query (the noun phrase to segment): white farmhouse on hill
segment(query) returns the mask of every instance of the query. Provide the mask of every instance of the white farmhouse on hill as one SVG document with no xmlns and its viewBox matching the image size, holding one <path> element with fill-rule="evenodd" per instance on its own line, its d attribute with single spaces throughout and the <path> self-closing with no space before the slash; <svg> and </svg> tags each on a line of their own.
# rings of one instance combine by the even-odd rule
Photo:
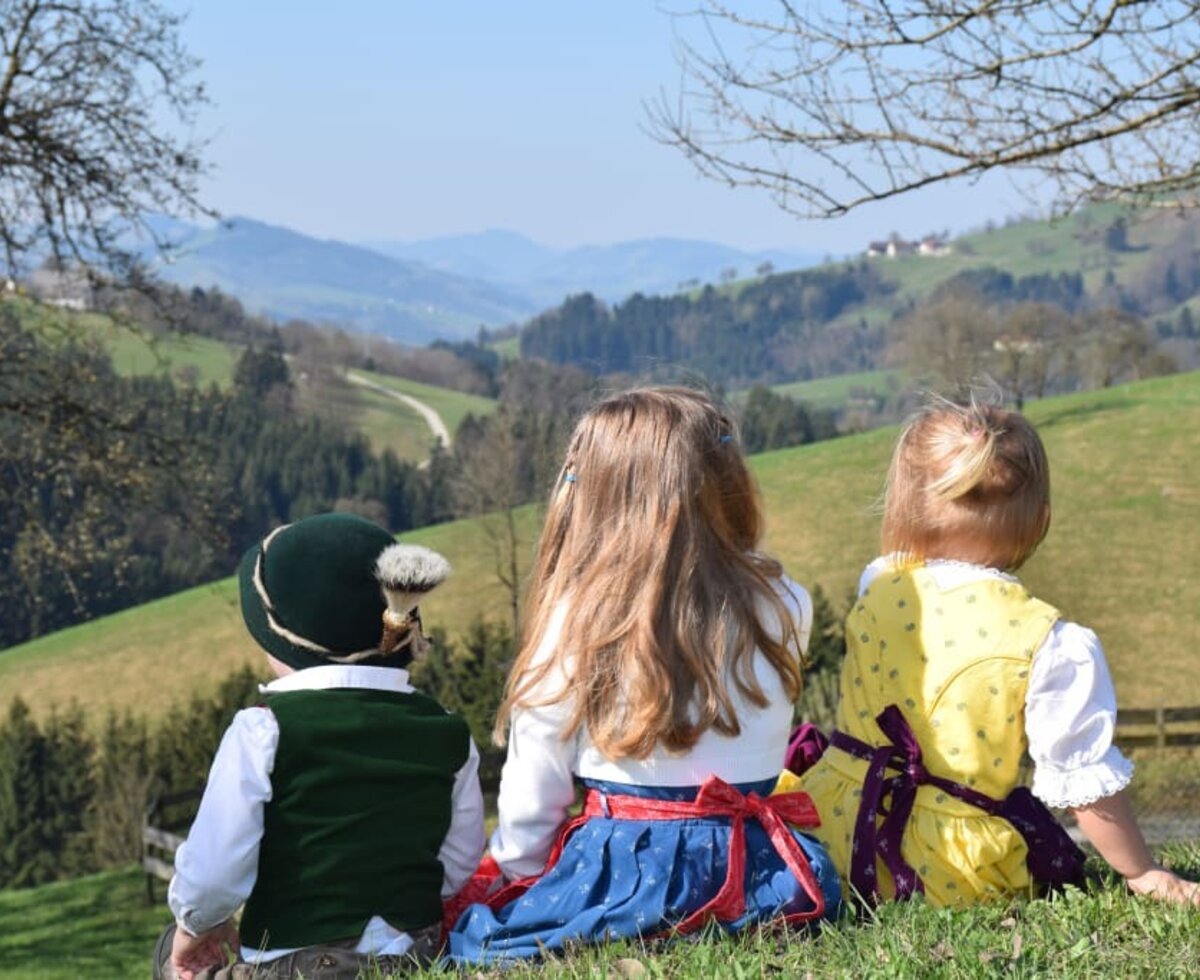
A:
<svg viewBox="0 0 1200 980">
<path fill-rule="evenodd" d="M 883 257 L 894 258 L 902 255 L 941 256 L 949 254 L 953 248 L 943 239 L 934 235 L 927 236 L 919 242 L 902 239 L 897 234 L 885 241 L 871 241 L 866 250 L 866 257 Z"/>
</svg>

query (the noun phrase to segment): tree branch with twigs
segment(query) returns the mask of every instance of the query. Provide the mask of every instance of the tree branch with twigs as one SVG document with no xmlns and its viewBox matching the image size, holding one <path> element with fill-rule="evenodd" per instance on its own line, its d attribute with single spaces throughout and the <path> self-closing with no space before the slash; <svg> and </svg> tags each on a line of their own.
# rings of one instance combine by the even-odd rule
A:
<svg viewBox="0 0 1200 980">
<path fill-rule="evenodd" d="M 683 152 L 703 175 L 731 185 L 765 189 L 782 209 L 802 217 L 830 217 L 922 188 L 1001 170 L 1029 174 L 1048 182 L 1060 211 L 1103 196 L 1194 204 L 1200 191 L 1200 0 L 1006 0 L 976 0 L 951 5 L 935 0 L 848 0 L 839 4 L 800 4 L 778 0 L 769 16 L 750 16 L 718 0 L 702 0 L 700 7 L 676 15 L 682 85 L 674 98 L 665 94 L 647 107 L 652 134 Z"/>
<path fill-rule="evenodd" d="M 149 0 L 8 0 L 0 4 L 0 246 L 5 274 L 12 280 L 26 275 L 32 266 L 49 258 L 57 268 L 75 267 L 93 283 L 145 285 L 137 239 L 157 252 L 168 252 L 172 242 L 152 220 L 155 215 L 214 214 L 199 201 L 198 184 L 205 171 L 204 141 L 192 134 L 197 110 L 207 102 L 202 84 L 194 80 L 199 61 L 186 52 L 178 36 L 184 18 Z"/>
</svg>

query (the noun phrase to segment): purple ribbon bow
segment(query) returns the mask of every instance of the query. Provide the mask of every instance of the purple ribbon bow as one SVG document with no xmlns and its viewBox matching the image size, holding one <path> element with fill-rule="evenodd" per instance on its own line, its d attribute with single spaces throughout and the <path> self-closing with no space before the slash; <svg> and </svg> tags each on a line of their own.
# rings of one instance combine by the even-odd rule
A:
<svg viewBox="0 0 1200 980">
<path fill-rule="evenodd" d="M 1035 879 L 1052 886 L 1081 881 L 1084 855 L 1041 802 L 1020 786 L 1001 802 L 957 782 L 929 773 L 923 765 L 920 745 L 898 706 L 892 703 L 875 718 L 888 743 L 875 747 L 837 730 L 831 734 L 830 745 L 868 762 L 855 828 L 850 875 L 851 883 L 864 901 L 875 902 L 880 898 L 876 869 L 876 856 L 883 861 L 894 881 L 895 897 L 902 900 L 925 890 L 919 874 L 901 857 L 902 835 L 913 810 L 918 786 L 930 785 L 985 812 L 1008 820 L 1025 839 L 1028 851 L 1027 863 Z"/>
</svg>

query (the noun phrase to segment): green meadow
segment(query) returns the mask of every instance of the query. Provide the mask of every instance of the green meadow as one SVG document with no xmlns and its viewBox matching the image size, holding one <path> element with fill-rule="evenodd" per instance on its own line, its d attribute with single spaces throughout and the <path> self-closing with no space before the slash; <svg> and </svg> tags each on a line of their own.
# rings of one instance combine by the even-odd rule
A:
<svg viewBox="0 0 1200 980">
<path fill-rule="evenodd" d="M 455 432 L 463 419 L 469 414 L 479 417 L 488 415 L 495 409 L 497 402 L 493 399 L 478 395 L 470 394 L 406 379 L 365 371 L 354 371 L 375 383 L 415 398 L 427 404 L 441 416 L 451 433 Z"/>
<path fill-rule="evenodd" d="M 1200 909 L 1172 907 L 1132 897 L 1108 874 L 1099 873 L 1088 888 L 1037 901 L 1022 901 L 963 909 L 935 909 L 919 901 L 886 905 L 861 920 L 846 917 L 811 932 L 764 930 L 731 937 L 713 933 L 678 942 L 623 942 L 574 950 L 564 958 L 502 970 L 472 969 L 463 975 L 427 970 L 404 976 L 494 978 L 695 978 L 836 977 L 875 978 L 983 978 L 998 977 L 1130 978 L 1196 975 L 1200 954 Z M 159 905 L 148 904 L 142 874 L 132 868 L 26 890 L 0 892 L 0 980 L 72 980 L 77 977 L 118 980 L 148 975 L 154 942 L 169 918 L 158 886 Z M 1179 844 L 1164 848 L 1160 857 L 1193 878 L 1200 876 L 1200 844 Z M 382 980 L 378 973 L 364 975 L 364 980 Z"/>
<path fill-rule="evenodd" d="M 824 408 L 835 409 L 842 407 L 852 398 L 877 394 L 882 395 L 899 389 L 904 382 L 902 376 L 895 371 L 877 370 L 781 384 L 770 386 L 773 392 L 797 401 Z M 748 392 L 736 392 L 732 397 L 735 402 L 741 402 Z"/>
<path fill-rule="evenodd" d="M 1021 574 L 1033 591 L 1062 610 L 1065 616 L 1093 627 L 1103 639 L 1123 707 L 1200 704 L 1200 578 L 1195 572 L 1200 543 L 1200 372 L 1034 402 L 1027 411 L 1044 436 L 1051 461 L 1054 517 L 1049 538 Z M 0 652 L 0 689 L 4 700 L 19 693 L 41 714 L 75 699 L 90 710 L 117 708 L 160 715 L 201 684 L 211 684 L 241 664 L 259 662 L 253 644 L 244 636 L 232 581 L 224 579 Z M 766 546 L 799 582 L 822 587 L 839 604 L 877 549 L 876 503 L 896 429 L 886 429 L 755 457 L 751 463 L 761 485 L 767 519 Z M 423 606 L 425 622 L 456 633 L 476 616 L 504 618 L 507 596 L 492 572 L 493 556 L 477 522 L 462 521 L 408 533 L 403 538 L 443 551 L 455 569 L 449 582 Z M 538 527 L 538 508 L 530 506 L 519 511 L 524 567 L 528 568 Z"/>
<path fill-rule="evenodd" d="M 168 334 L 154 339 L 109 326 L 102 335 L 117 372 L 126 375 L 141 375 L 167 373 L 201 387 L 211 384 L 226 387 L 230 384 L 238 352 L 227 344 L 211 338 L 192 335 Z"/>
<path fill-rule="evenodd" d="M 0 298 L 24 320 L 35 323 L 48 334 L 88 336 L 108 352 L 116 371 L 125 376 L 167 374 L 178 381 L 203 387 L 213 384 L 228 389 L 242 348 L 215 339 L 191 334 L 168 333 L 159 335 L 115 324 L 107 316 L 53 308 L 22 298 Z M 418 463 L 428 459 L 435 438 L 424 418 L 412 407 L 379 391 L 356 386 L 332 394 L 338 413 L 367 438 L 375 452 L 390 450 L 403 460 Z M 486 415 L 495 409 L 495 400 L 450 389 L 366 371 L 355 372 L 374 382 L 423 401 L 439 413 L 452 435 L 466 414 Z"/>
</svg>

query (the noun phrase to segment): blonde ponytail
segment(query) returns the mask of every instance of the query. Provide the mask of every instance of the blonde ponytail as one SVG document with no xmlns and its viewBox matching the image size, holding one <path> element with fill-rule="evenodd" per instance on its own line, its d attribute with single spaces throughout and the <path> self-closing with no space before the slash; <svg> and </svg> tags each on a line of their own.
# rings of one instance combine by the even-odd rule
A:
<svg viewBox="0 0 1200 980">
<path fill-rule="evenodd" d="M 942 500 L 955 500 L 965 496 L 983 483 L 994 463 L 997 446 L 997 435 L 989 425 L 984 412 L 973 403 L 970 407 L 954 406 L 947 410 L 951 416 L 946 422 L 960 422 L 962 425 L 948 424 L 930 433 L 930 446 L 934 459 L 944 461 L 940 471 L 928 484 L 928 490 Z"/>
<path fill-rule="evenodd" d="M 975 400 L 966 405 L 935 400 L 908 422 L 901 434 L 890 465 L 885 492 L 882 543 L 884 553 L 897 553 L 916 560 L 938 557 L 976 561 L 1006 569 L 1017 569 L 1036 549 L 1049 527 L 1049 473 L 1044 448 L 1035 430 L 1021 414 Z"/>
</svg>

